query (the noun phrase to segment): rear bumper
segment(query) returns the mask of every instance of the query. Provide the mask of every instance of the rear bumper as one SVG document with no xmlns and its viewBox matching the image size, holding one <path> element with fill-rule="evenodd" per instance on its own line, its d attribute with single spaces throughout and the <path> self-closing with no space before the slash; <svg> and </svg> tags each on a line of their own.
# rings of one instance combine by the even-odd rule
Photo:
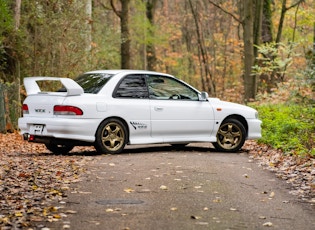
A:
<svg viewBox="0 0 315 230">
<path fill-rule="evenodd" d="M 95 133 L 101 120 L 97 119 L 74 119 L 56 118 L 52 119 L 33 117 L 23 117 L 18 119 L 18 124 L 21 134 L 26 138 L 30 135 L 34 135 L 38 140 L 50 138 L 63 139 L 73 140 L 87 142 L 91 142 L 91 143 L 95 141 Z M 43 128 L 39 129 L 34 129 L 34 125 L 36 125 Z M 39 141 L 37 141 L 43 143 L 45 142 Z"/>
</svg>

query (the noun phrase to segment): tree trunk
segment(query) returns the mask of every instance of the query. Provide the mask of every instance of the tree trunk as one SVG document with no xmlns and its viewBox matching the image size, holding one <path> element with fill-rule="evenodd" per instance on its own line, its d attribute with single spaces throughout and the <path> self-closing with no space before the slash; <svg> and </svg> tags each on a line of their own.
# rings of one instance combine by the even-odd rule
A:
<svg viewBox="0 0 315 230">
<path fill-rule="evenodd" d="M 121 18 L 120 16 L 121 22 L 121 68 L 124 69 L 130 69 L 131 67 L 130 59 L 131 59 L 130 49 L 131 39 L 130 41 L 129 24 L 129 6 L 130 0 L 120 0 L 122 5 Z"/>
<path fill-rule="evenodd" d="M 285 14 L 287 10 L 286 5 L 287 0 L 286 2 L 286 0 L 282 0 L 282 6 L 280 18 L 279 23 L 278 30 L 276 38 L 276 41 L 275 41 L 277 45 L 281 40 L 282 32 L 284 21 Z"/>
<path fill-rule="evenodd" d="M 20 91 L 21 91 L 20 87 L 21 83 L 20 62 L 17 57 L 16 61 L 15 70 L 15 82 L 17 91 L 16 93 L 16 97 L 18 104 L 21 102 L 21 96 Z M 20 22 L 21 4 L 21 0 L 16 0 L 15 9 L 15 17 L 14 15 L 15 21 L 15 30 L 18 31 L 20 26 Z M 18 108 L 15 108 L 18 115 L 22 114 L 21 113 L 21 106 L 16 107 Z M 14 128 L 17 128 L 17 125 L 15 125 L 16 127 Z"/>
<path fill-rule="evenodd" d="M 86 0 L 86 12 L 85 10 L 86 16 L 86 47 L 86 51 L 89 53 L 91 51 L 92 45 L 91 47 L 92 41 L 92 0 Z"/>
<path fill-rule="evenodd" d="M 146 54 L 147 64 L 146 69 L 154 71 L 156 68 L 157 60 L 156 56 L 155 47 L 152 41 L 149 41 L 146 45 Z M 150 37 L 154 37 L 154 13 L 156 6 L 157 0 L 147 0 L 146 3 L 146 16 L 150 24 L 150 26 L 148 32 Z"/>
<path fill-rule="evenodd" d="M 21 13 L 20 15 L 21 5 L 21 0 L 15 0 L 14 15 L 15 26 L 15 30 L 18 30 L 20 25 L 20 19 Z"/>
<path fill-rule="evenodd" d="M 264 0 L 263 6 L 262 25 L 261 37 L 262 43 L 269 43 L 273 41 L 272 24 L 272 17 L 271 4 L 271 0 Z"/>
<path fill-rule="evenodd" d="M 198 43 L 199 55 L 201 73 L 201 78 L 203 72 L 205 73 L 205 77 L 204 82 L 202 79 L 203 86 L 203 90 L 207 91 L 210 95 L 211 96 L 215 96 L 216 94 L 215 84 L 212 78 L 212 77 L 209 65 L 210 65 L 209 60 L 208 54 L 206 48 L 204 44 L 204 40 L 199 23 L 199 19 L 197 13 L 198 12 L 194 7 L 191 0 L 189 0 L 189 4 L 194 20 L 196 28 L 197 39 Z"/>
<path fill-rule="evenodd" d="M 243 29 L 244 51 L 244 87 L 245 93 L 244 98 L 246 103 L 247 102 L 255 98 L 257 90 L 257 83 L 256 76 L 252 76 L 252 68 L 254 61 L 253 37 L 253 1 L 251 0 L 244 0 L 242 5 L 241 6 L 242 16 L 243 20 Z"/>
<path fill-rule="evenodd" d="M 121 11 L 117 10 L 114 4 L 114 0 L 111 0 L 110 3 L 116 15 L 120 18 L 121 38 L 121 68 L 124 69 L 131 69 L 131 56 L 130 49 L 131 43 L 129 29 L 129 6 L 130 0 L 120 0 L 121 6 Z"/>
<path fill-rule="evenodd" d="M 315 23 L 314 21 L 313 28 L 313 59 L 312 57 L 313 68 L 315 68 Z"/>
<path fill-rule="evenodd" d="M 258 46 L 260 45 L 261 37 L 261 31 L 263 7 L 263 1 L 265 0 L 255 0 L 254 9 L 255 9 L 255 13 L 253 25 L 253 37 L 254 47 L 253 45 L 254 51 L 254 57 L 256 58 L 258 55 Z"/>
<path fill-rule="evenodd" d="M 6 110 L 5 109 L 5 105 L 4 92 L 5 88 L 3 84 L 0 81 L 0 133 L 6 133 L 6 119 L 5 114 Z"/>
</svg>

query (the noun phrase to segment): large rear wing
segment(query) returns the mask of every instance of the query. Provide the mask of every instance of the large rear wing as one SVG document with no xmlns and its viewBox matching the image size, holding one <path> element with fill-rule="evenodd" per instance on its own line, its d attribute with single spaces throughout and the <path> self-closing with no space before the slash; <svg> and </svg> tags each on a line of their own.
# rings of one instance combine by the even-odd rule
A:
<svg viewBox="0 0 315 230">
<path fill-rule="evenodd" d="M 27 95 L 41 93 L 41 90 L 37 82 L 38 81 L 60 81 L 66 90 L 66 92 L 62 92 L 62 94 L 64 94 L 67 96 L 71 96 L 80 95 L 84 93 L 84 91 L 82 87 L 77 83 L 73 80 L 69 78 L 48 77 L 26 77 L 28 78 L 24 78 L 24 86 L 26 90 Z"/>
</svg>

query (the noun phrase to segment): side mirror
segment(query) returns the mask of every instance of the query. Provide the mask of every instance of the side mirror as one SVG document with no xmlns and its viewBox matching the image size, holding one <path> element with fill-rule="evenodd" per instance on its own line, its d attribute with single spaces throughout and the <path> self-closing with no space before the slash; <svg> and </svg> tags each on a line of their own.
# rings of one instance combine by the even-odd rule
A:
<svg viewBox="0 0 315 230">
<path fill-rule="evenodd" d="M 201 92 L 199 95 L 199 100 L 202 101 L 207 101 L 209 96 L 208 97 L 208 93 L 206 92 Z"/>
</svg>

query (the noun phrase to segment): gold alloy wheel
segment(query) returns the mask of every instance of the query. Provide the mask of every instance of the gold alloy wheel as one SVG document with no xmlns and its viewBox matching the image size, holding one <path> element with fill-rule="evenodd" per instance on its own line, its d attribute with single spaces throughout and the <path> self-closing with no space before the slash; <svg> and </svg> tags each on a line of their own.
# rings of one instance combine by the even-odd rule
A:
<svg viewBox="0 0 315 230">
<path fill-rule="evenodd" d="M 107 123 L 104 127 L 102 131 L 102 136 L 101 140 L 104 147 L 105 148 L 109 151 L 112 152 L 114 152 L 124 147 L 125 143 L 125 133 L 123 127 L 117 122 L 114 121 Z"/>
<path fill-rule="evenodd" d="M 240 149 L 244 143 L 245 139 L 246 132 L 244 126 L 239 121 L 232 119 L 230 119 L 223 123 L 220 127 L 217 134 L 217 139 L 216 146 L 219 150 L 226 151 L 236 151 Z"/>
</svg>

